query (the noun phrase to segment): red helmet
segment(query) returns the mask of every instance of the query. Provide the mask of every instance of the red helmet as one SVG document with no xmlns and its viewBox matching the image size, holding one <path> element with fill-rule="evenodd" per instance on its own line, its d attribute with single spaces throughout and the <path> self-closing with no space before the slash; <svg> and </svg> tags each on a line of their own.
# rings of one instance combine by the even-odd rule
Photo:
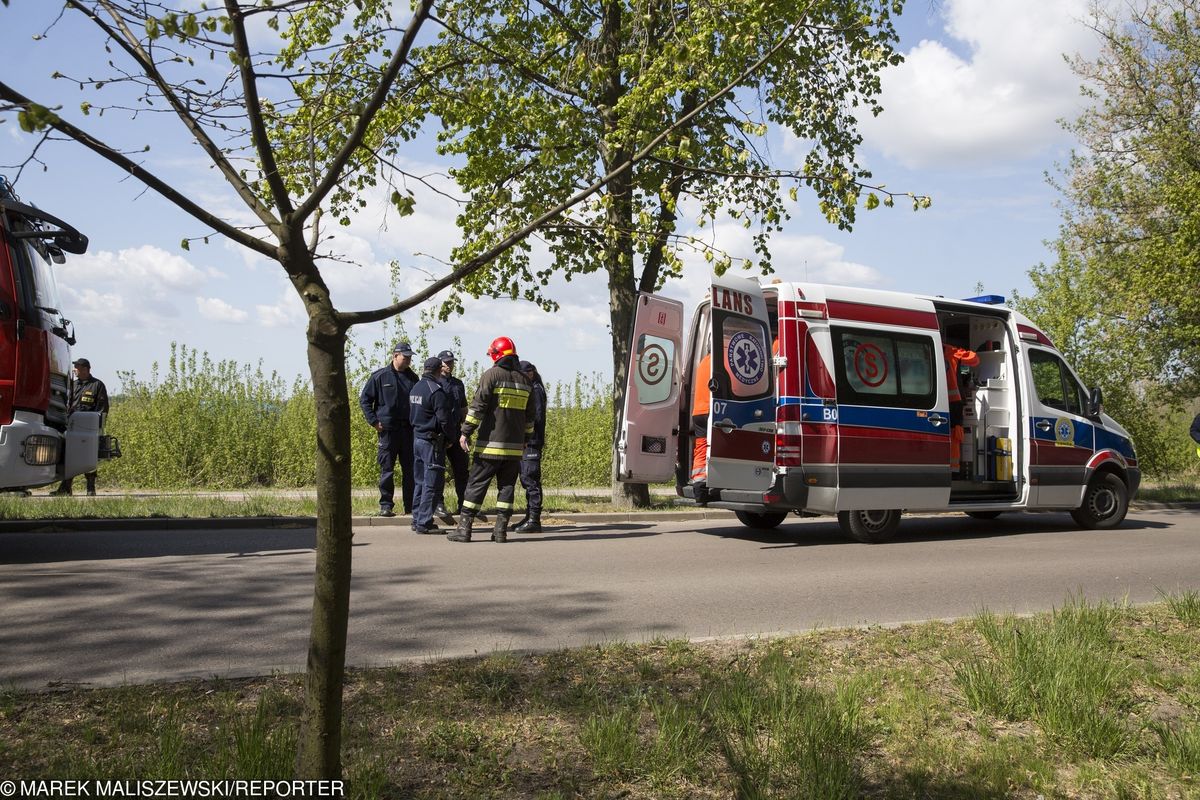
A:
<svg viewBox="0 0 1200 800">
<path fill-rule="evenodd" d="M 507 355 L 516 355 L 515 345 L 510 338 L 502 336 L 494 339 L 488 349 L 487 354 L 491 357 L 494 362 Z"/>
</svg>

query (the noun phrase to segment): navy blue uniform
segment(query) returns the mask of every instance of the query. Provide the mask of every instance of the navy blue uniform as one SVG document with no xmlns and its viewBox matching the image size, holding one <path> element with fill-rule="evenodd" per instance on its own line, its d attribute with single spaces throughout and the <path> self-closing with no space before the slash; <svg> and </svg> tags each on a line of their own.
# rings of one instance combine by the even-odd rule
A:
<svg viewBox="0 0 1200 800">
<path fill-rule="evenodd" d="M 378 429 L 377 462 L 380 468 L 380 507 L 382 511 L 391 511 L 394 506 L 394 472 L 398 460 L 401 472 L 404 513 L 411 513 L 414 492 L 413 469 L 413 436 L 409 416 L 409 396 L 419 377 L 409 369 L 397 371 L 389 364 L 371 374 L 360 395 L 360 405 L 367 422 Z"/>
<path fill-rule="evenodd" d="M 447 443 L 447 453 L 450 471 L 453 478 L 458 507 L 461 509 L 469 472 L 469 458 L 467 452 L 460 447 L 456 436 L 453 441 Z M 443 386 L 452 402 L 451 413 L 456 425 L 461 425 L 466 416 L 468 403 L 464 382 L 452 375 L 442 377 Z M 443 496 L 439 492 L 439 499 Z"/>
<path fill-rule="evenodd" d="M 451 400 L 440 380 L 427 372 L 415 385 L 410 395 L 410 418 L 414 439 L 414 477 L 416 488 L 413 510 L 413 526 L 418 532 L 432 530 L 434 504 L 440 496 L 444 483 L 446 442 L 457 442 L 459 435 L 458 421 L 452 416 Z"/>
<path fill-rule="evenodd" d="M 540 514 L 543 500 L 541 468 L 543 449 L 545 445 L 545 437 L 547 402 L 547 395 L 540 377 L 531 378 L 532 388 L 530 396 L 530 407 L 533 415 L 534 433 L 526 443 L 520 466 L 520 480 L 527 496 L 527 507 L 529 513 Z"/>
</svg>

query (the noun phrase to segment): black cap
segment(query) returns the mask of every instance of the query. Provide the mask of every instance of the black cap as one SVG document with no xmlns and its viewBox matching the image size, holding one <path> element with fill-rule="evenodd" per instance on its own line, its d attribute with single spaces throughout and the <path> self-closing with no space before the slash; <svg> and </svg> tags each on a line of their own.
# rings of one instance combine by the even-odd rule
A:
<svg viewBox="0 0 1200 800">
<path fill-rule="evenodd" d="M 443 362 L 453 362 L 456 360 L 454 355 L 452 351 L 448 350 L 444 350 L 439 352 L 437 356 L 438 359 Z"/>
<path fill-rule="evenodd" d="M 411 356 L 414 354 L 409 342 L 405 341 L 400 341 L 395 347 L 392 354 L 401 354 Z"/>
<path fill-rule="evenodd" d="M 536 366 L 529 361 L 521 360 L 518 365 L 519 370 L 523 372 L 537 371 Z"/>
<path fill-rule="evenodd" d="M 427 372 L 436 371 L 440 371 L 442 367 L 442 359 L 435 357 L 431 357 L 426 359 L 423 365 L 423 369 Z"/>
<path fill-rule="evenodd" d="M 86 358 L 79 358 L 72 362 L 74 366 L 79 367 L 84 367 L 90 369 L 90 361 Z"/>
</svg>

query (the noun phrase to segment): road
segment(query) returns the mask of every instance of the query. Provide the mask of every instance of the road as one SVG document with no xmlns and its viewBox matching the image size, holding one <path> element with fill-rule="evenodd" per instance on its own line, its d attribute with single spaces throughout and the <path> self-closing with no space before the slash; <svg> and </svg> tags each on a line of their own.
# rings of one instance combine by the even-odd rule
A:
<svg viewBox="0 0 1200 800">
<path fill-rule="evenodd" d="M 1200 588 L 1200 516 L 1191 510 L 1136 510 L 1116 532 L 1081 531 L 1066 514 L 1010 515 L 986 524 L 956 515 L 905 518 L 896 541 L 879 546 L 846 542 L 832 519 L 791 520 L 774 532 L 751 531 L 733 520 L 598 522 L 556 526 L 539 535 L 513 536 L 505 547 L 483 540 L 460 546 L 398 526 L 357 528 L 348 660 L 359 667 L 510 649 L 549 649 L 597 642 L 783 633 L 826 627 L 966 616 L 981 610 L 1031 612 L 1061 605 L 1069 594 L 1150 602 L 1162 591 Z M 311 528 L 0 534 L 0 598 L 6 623 L 0 631 L 0 684 L 33 688 L 76 683 L 106 685 L 191 677 L 234 676 L 301 670 L 305 659 L 312 588 L 314 532 Z"/>
</svg>

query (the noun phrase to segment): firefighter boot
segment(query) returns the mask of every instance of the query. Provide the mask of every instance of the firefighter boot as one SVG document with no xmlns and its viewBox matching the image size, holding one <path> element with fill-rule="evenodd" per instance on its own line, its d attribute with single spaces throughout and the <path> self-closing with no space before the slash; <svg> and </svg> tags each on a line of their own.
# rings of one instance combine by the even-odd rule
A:
<svg viewBox="0 0 1200 800">
<path fill-rule="evenodd" d="M 514 532 L 523 533 L 537 533 L 542 532 L 542 527 L 540 523 L 541 510 L 530 510 L 526 517 L 517 526 L 513 528 Z"/>
<path fill-rule="evenodd" d="M 456 542 L 470 542 L 474 521 L 474 517 L 469 511 L 463 510 L 459 518 L 458 526 L 456 530 L 447 535 L 446 540 Z"/>
<path fill-rule="evenodd" d="M 498 543 L 507 543 L 507 531 L 510 515 L 502 512 L 497 511 L 491 540 Z"/>
</svg>

